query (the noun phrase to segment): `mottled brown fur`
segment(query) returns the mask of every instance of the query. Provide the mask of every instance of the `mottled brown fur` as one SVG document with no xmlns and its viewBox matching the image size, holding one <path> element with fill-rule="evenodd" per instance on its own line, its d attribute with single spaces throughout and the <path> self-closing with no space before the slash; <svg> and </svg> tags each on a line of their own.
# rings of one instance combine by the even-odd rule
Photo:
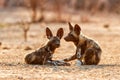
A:
<svg viewBox="0 0 120 80">
<path fill-rule="evenodd" d="M 57 35 L 55 36 L 54 37 L 50 29 L 48 28 L 46 28 L 46 33 L 47 37 L 49 40 L 47 44 L 43 47 L 31 53 L 26 55 L 25 60 L 26 63 L 29 64 L 34 64 L 47 65 L 45 64 L 60 66 L 71 65 L 69 63 L 63 62 L 56 60 L 52 60 L 52 56 L 56 48 L 58 48 L 60 45 L 60 39 L 62 38 L 63 34 L 63 28 L 61 28 L 57 31 Z"/>
<path fill-rule="evenodd" d="M 77 23 L 74 27 L 70 24 L 72 23 L 69 23 L 69 27 L 70 31 L 66 37 L 64 38 L 66 41 L 70 41 L 74 43 L 76 47 L 76 53 L 72 56 L 63 60 L 64 61 L 68 62 L 69 61 L 76 59 L 77 59 L 81 62 L 83 63 L 81 64 L 88 65 L 97 65 L 100 61 L 101 53 L 102 51 L 98 44 L 93 40 L 86 37 L 81 34 L 81 29 L 79 25 Z"/>
</svg>

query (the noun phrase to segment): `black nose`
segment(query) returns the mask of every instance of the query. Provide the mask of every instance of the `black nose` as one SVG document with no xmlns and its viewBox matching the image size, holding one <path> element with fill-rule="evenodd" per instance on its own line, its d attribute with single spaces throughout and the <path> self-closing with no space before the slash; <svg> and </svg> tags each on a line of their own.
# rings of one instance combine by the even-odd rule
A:
<svg viewBox="0 0 120 80">
<path fill-rule="evenodd" d="M 60 44 L 58 42 L 56 45 L 60 46 Z"/>
<path fill-rule="evenodd" d="M 57 44 L 57 46 L 60 46 L 60 44 Z"/>
<path fill-rule="evenodd" d="M 59 47 L 60 45 L 60 43 L 58 41 L 55 45 L 57 46 L 55 47 Z"/>
<path fill-rule="evenodd" d="M 57 49 L 60 45 L 61 44 L 56 44 L 55 46 Z"/>
</svg>

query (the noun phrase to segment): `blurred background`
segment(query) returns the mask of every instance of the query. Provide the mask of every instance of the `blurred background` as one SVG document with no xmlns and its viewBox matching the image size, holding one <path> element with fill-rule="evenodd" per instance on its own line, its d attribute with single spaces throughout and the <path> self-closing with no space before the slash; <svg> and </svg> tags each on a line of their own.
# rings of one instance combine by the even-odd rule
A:
<svg viewBox="0 0 120 80">
<path fill-rule="evenodd" d="M 43 43 L 42 40 L 40 41 L 39 42 L 37 38 L 45 39 L 45 34 L 44 30 L 46 27 L 47 26 L 52 28 L 56 28 L 52 31 L 56 31 L 57 27 L 64 27 L 64 29 L 67 29 L 69 27 L 66 25 L 68 22 L 80 24 L 84 28 L 91 30 L 97 29 L 99 27 L 105 28 L 107 30 L 111 29 L 109 28 L 119 26 L 120 22 L 120 0 L 0 0 L 0 33 L 3 35 L 0 35 L 0 41 L 5 42 L 5 43 L 10 41 L 8 40 L 12 40 L 9 42 L 12 42 L 16 40 L 19 41 L 23 41 L 21 40 L 23 36 L 24 41 L 27 41 L 27 37 L 30 37 L 32 42 L 38 42 L 42 44 Z M 92 32 L 90 31 L 86 31 L 86 30 L 83 32 L 88 32 L 88 36 L 89 34 L 90 36 L 89 32 Z M 94 33 L 95 35 L 95 30 Z M 10 34 L 9 36 L 7 35 Z M 39 37 L 42 36 L 44 37 Z M 35 40 L 32 39 L 34 38 Z M 4 29 L 5 27 L 5 31 Z M 4 35 L 3 33 L 4 31 Z"/>
<path fill-rule="evenodd" d="M 0 0 L 0 12 L 7 11 L 14 13 L 10 15 L 8 16 L 10 17 L 15 13 L 12 12 L 17 12 L 15 14 L 18 15 L 19 19 L 17 19 L 14 15 L 10 21 L 8 20 L 2 19 L 2 21 L 8 22 L 12 22 L 12 20 L 14 17 L 16 21 L 19 21 L 21 18 L 25 20 L 23 21 L 34 22 L 62 22 L 62 23 L 70 21 L 80 21 L 85 22 L 89 21 L 89 16 L 93 16 L 97 14 L 101 14 L 101 15 L 106 13 L 113 14 L 120 14 L 120 0 Z M 4 12 L 3 14 L 5 14 Z M 19 12 L 19 16 L 18 14 Z M 20 16 L 21 15 L 23 16 Z"/>
<path fill-rule="evenodd" d="M 44 44 L 45 39 L 47 39 L 45 33 L 45 29 L 46 27 L 50 27 L 55 34 L 56 34 L 57 29 L 60 27 L 64 28 L 65 34 L 68 32 L 68 24 L 66 23 L 70 22 L 73 24 L 79 24 L 82 28 L 83 32 L 89 36 L 91 36 L 94 38 L 98 38 L 98 37 L 93 35 L 100 35 L 99 37 L 101 37 L 101 34 L 104 35 L 103 33 L 111 32 L 111 34 L 113 34 L 112 32 L 113 28 L 118 31 L 114 31 L 115 34 L 119 32 L 120 18 L 120 0 L 0 0 L 0 41 L 2 44 L 3 45 L 8 43 L 8 45 L 13 45 L 14 43 L 17 47 L 18 46 L 22 45 L 21 42 L 28 42 L 28 45 L 36 43 L 32 46 L 38 45 L 35 47 L 38 48 L 38 46 Z M 106 31 L 103 29 L 108 30 Z"/>
<path fill-rule="evenodd" d="M 77 80 L 81 79 L 92 80 L 120 80 L 120 49 L 119 51 L 120 45 L 120 0 L 0 0 L 0 73 L 0 79 L 5 80 L 9 80 L 24 79 L 29 78 L 28 79 L 39 78 L 45 80 Z M 72 66 L 68 67 L 54 67 L 42 66 L 26 65 L 24 59 L 25 55 L 32 52 L 45 45 L 48 40 L 45 31 L 46 27 L 49 27 L 54 35 L 56 35 L 58 28 L 62 27 L 64 30 L 64 37 L 68 34 L 69 30 L 68 22 L 71 22 L 72 25 L 79 24 L 81 28 L 83 34 L 90 37 L 91 38 L 95 41 L 99 42 L 100 46 L 101 47 L 103 52 L 102 53 L 101 60 L 98 66 L 86 66 L 76 67 L 74 66 L 75 62 L 75 61 L 70 62 Z M 74 44 L 67 42 L 62 38 L 61 41 L 61 46 L 57 49 L 56 50 L 53 59 L 58 60 L 60 60 L 68 57 L 73 55 L 76 51 L 75 46 Z"/>
</svg>

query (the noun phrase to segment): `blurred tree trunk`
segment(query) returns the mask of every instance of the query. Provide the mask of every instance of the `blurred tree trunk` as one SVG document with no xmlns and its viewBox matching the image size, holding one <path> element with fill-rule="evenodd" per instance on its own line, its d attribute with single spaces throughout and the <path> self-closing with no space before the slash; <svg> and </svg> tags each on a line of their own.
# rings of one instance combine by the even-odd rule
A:
<svg viewBox="0 0 120 80">
<path fill-rule="evenodd" d="M 40 12 L 41 15 L 38 21 L 40 22 L 44 20 L 44 6 L 45 2 L 44 1 L 46 0 L 40 0 L 39 4 Z"/>
<path fill-rule="evenodd" d="M 59 22 L 62 20 L 62 16 L 61 7 L 62 5 L 60 0 L 54 0 L 54 10 L 57 15 L 56 21 Z"/>
<path fill-rule="evenodd" d="M 32 10 L 32 22 L 36 22 L 37 12 L 37 6 L 38 0 L 30 0 L 30 6 Z"/>
<path fill-rule="evenodd" d="M 43 14 L 44 10 L 44 6 L 43 8 L 44 2 L 44 0 L 30 0 L 30 4 L 32 11 L 32 22 L 40 22 L 44 20 L 44 12 Z M 38 20 L 37 18 L 37 9 L 41 15 L 41 16 Z"/>
<path fill-rule="evenodd" d="M 109 0 L 110 2 L 110 13 L 112 11 L 118 13 L 120 13 L 120 0 Z"/>
<path fill-rule="evenodd" d="M 95 5 L 96 9 L 95 7 L 95 12 L 98 11 L 108 11 L 109 9 L 109 0 L 98 0 L 96 6 Z"/>
</svg>

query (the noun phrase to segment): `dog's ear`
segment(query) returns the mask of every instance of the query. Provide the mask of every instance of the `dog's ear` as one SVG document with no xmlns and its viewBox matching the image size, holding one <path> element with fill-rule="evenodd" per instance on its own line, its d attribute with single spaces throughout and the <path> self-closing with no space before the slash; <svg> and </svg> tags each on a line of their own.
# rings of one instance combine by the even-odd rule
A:
<svg viewBox="0 0 120 80">
<path fill-rule="evenodd" d="M 64 33 L 63 28 L 59 28 L 57 32 L 57 36 L 61 39 Z"/>
<path fill-rule="evenodd" d="M 80 27 L 77 23 L 74 27 L 74 30 L 77 35 L 80 35 L 81 28 Z"/>
<path fill-rule="evenodd" d="M 53 38 L 53 35 L 50 29 L 47 27 L 46 30 L 46 35 L 49 40 L 52 36 Z"/>
<path fill-rule="evenodd" d="M 73 27 L 70 22 L 68 22 L 69 26 L 69 30 L 72 31 L 73 29 Z"/>
</svg>

